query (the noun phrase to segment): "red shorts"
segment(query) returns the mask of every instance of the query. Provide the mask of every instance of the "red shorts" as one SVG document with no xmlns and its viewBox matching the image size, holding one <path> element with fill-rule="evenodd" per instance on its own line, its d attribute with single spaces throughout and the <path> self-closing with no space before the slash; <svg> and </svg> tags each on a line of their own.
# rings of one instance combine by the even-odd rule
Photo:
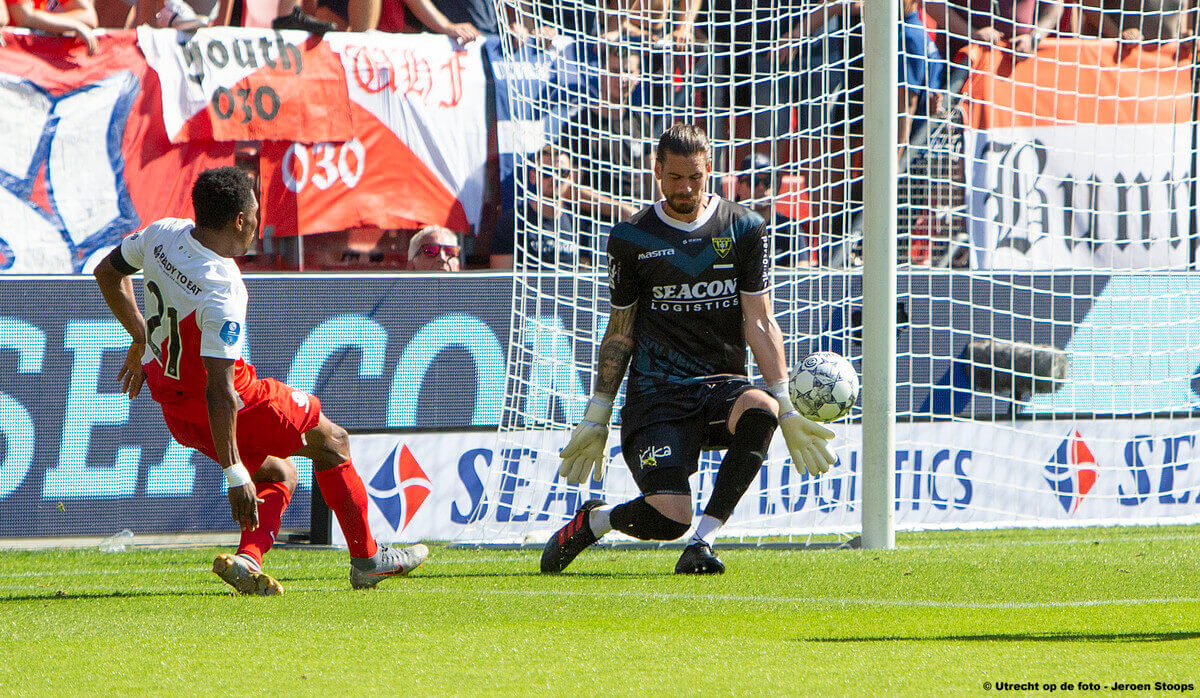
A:
<svg viewBox="0 0 1200 698">
<path fill-rule="evenodd" d="M 255 392 L 265 398 L 253 405 L 240 410 L 237 415 L 236 439 L 239 455 L 248 471 L 253 474 L 270 455 L 286 459 L 305 445 L 303 434 L 318 425 L 321 412 L 319 399 L 271 378 L 259 379 Z M 203 414 L 178 410 L 164 411 L 164 419 L 172 435 L 180 444 L 197 450 L 218 463 L 206 409 Z"/>
</svg>

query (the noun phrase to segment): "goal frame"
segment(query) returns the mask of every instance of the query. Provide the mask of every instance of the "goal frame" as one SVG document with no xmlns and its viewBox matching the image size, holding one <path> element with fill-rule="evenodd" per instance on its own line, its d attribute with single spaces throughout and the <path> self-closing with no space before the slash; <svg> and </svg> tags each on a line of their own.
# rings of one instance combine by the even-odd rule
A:
<svg viewBox="0 0 1200 698">
<path fill-rule="evenodd" d="M 879 47 L 864 54 L 864 147 L 863 166 L 864 188 L 862 416 L 863 433 L 873 437 L 863 439 L 862 524 L 862 545 L 869 550 L 895 548 L 894 491 L 896 400 L 896 312 L 898 209 L 898 99 L 897 92 L 899 7 L 895 0 L 864 0 L 864 45 Z"/>
</svg>

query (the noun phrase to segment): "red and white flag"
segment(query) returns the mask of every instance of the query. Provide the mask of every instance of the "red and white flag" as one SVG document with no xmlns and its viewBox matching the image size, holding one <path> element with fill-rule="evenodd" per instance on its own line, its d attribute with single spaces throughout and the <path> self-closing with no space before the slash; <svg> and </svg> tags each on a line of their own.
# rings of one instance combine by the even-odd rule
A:
<svg viewBox="0 0 1200 698">
<path fill-rule="evenodd" d="M 478 225 L 482 208 L 487 158 L 487 83 L 479 41 L 460 51 L 448 37 L 427 34 L 413 35 L 334 33 L 325 39 L 344 67 L 356 136 L 344 142 L 323 142 L 309 145 L 293 142 L 264 143 L 261 158 L 264 207 L 263 225 L 272 225 L 277 237 L 357 227 L 404 228 L 436 223 L 464 233 Z"/>
<path fill-rule="evenodd" d="M 190 34 L 138 27 L 138 43 L 151 67 L 157 73 L 163 89 L 162 115 L 172 142 L 192 141 L 289 140 L 308 143 L 351 140 L 355 134 L 341 61 L 320 38 L 301 31 L 279 31 L 233 27 L 210 28 Z"/>
</svg>

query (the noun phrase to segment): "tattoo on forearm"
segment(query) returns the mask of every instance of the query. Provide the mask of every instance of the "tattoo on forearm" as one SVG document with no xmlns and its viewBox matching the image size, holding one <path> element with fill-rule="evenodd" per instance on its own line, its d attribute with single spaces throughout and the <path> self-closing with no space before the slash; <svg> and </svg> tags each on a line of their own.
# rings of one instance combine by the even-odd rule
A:
<svg viewBox="0 0 1200 698">
<path fill-rule="evenodd" d="M 599 348 L 595 392 L 605 393 L 615 395 L 619 389 L 626 372 L 633 349 L 633 328 L 636 306 L 630 308 L 613 311 L 610 317 L 608 328 Z"/>
</svg>

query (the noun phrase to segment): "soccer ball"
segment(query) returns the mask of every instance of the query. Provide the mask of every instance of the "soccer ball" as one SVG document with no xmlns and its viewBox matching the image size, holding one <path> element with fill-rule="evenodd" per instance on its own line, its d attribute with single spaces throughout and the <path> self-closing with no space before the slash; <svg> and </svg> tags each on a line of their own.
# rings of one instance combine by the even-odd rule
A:
<svg viewBox="0 0 1200 698">
<path fill-rule="evenodd" d="M 820 422 L 830 422 L 845 416 L 855 404 L 860 388 L 858 375 L 849 361 L 837 353 L 824 351 L 811 354 L 799 363 L 792 372 L 789 379 L 790 396 L 794 406 L 800 414 L 809 419 Z"/>
</svg>

